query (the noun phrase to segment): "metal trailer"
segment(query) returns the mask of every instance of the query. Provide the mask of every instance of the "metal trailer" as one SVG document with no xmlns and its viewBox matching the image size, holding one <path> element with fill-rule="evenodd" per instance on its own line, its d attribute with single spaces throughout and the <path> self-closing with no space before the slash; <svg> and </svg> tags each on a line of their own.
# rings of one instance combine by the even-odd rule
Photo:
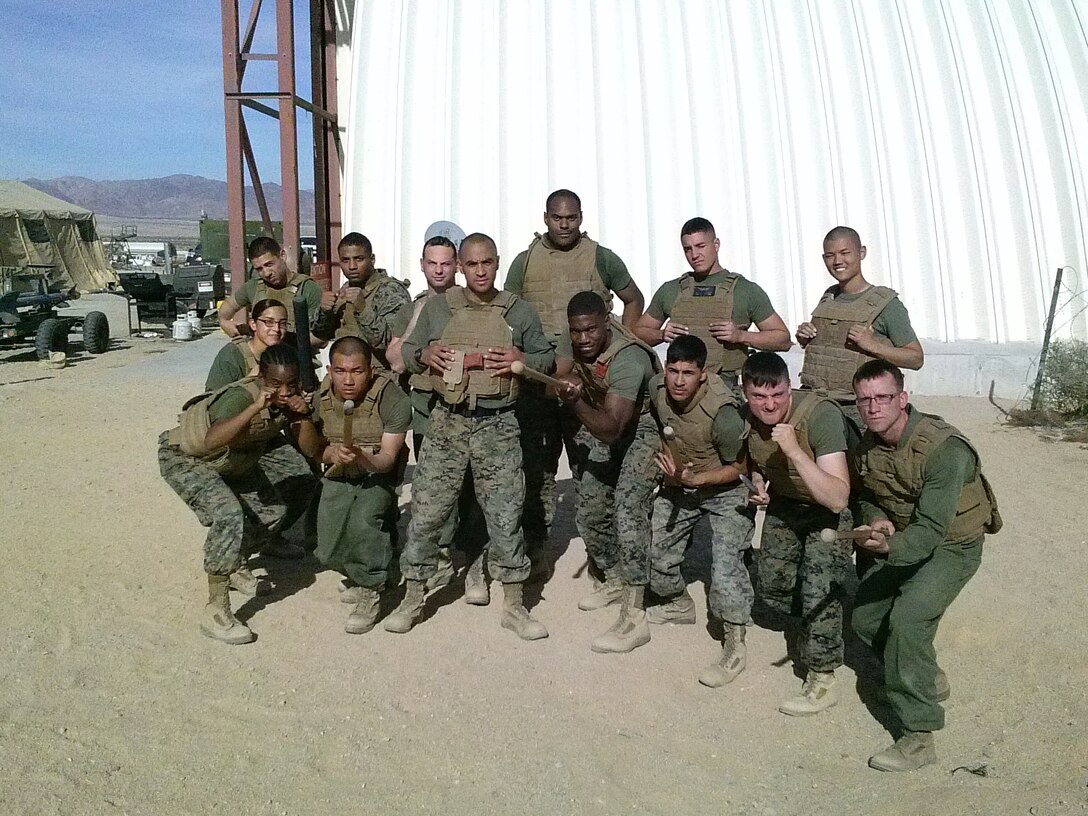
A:
<svg viewBox="0 0 1088 816">
<path fill-rule="evenodd" d="M 54 268 L 49 265 L 30 265 L 23 267 L 0 267 L 0 341 L 15 341 L 33 338 L 38 359 L 46 359 L 51 352 L 67 352 L 69 333 L 81 331 L 85 350 L 92 354 L 101 354 L 109 348 L 110 331 L 107 317 L 103 312 L 94 311 L 78 316 L 59 315 L 57 309 L 66 306 L 69 301 L 79 297 L 78 291 L 49 292 L 48 273 Z"/>
</svg>

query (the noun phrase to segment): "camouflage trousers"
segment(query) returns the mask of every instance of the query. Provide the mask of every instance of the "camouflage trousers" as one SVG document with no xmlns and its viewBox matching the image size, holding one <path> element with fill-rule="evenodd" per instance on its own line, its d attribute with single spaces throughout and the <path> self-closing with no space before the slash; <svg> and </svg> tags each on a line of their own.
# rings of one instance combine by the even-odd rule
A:
<svg viewBox="0 0 1088 816">
<path fill-rule="evenodd" d="M 858 586 L 852 620 L 854 630 L 860 639 L 877 650 L 883 659 L 885 684 L 888 700 L 905 728 L 912 731 L 931 731 L 943 728 L 945 720 L 943 707 L 937 701 L 935 684 L 937 668 L 934 640 L 940 620 L 947 609 L 980 566 L 983 541 L 982 537 L 962 545 L 942 544 L 923 563 L 906 566 L 891 566 L 883 558 L 870 567 Z"/>
<path fill-rule="evenodd" d="M 388 569 L 397 540 L 397 501 L 394 481 L 386 476 L 371 476 L 353 480 L 323 479 L 317 518 L 317 547 L 314 553 L 324 565 L 339 572 L 360 586 L 381 590 L 385 585 Z"/>
<path fill-rule="evenodd" d="M 631 585 L 647 585 L 649 581 L 651 530 L 650 516 L 654 489 L 659 471 L 653 457 L 660 448 L 660 439 L 652 420 L 647 416 L 640 421 L 633 436 L 611 445 L 599 441 L 584 427 L 578 430 L 575 443 L 586 451 L 576 470 L 577 490 L 576 525 L 586 545 L 587 554 L 597 569 L 607 572 L 616 568 L 622 581 Z"/>
<path fill-rule="evenodd" d="M 255 549 L 262 537 L 288 526 L 304 512 L 315 483 L 314 477 L 305 460 L 286 440 L 274 442 L 249 474 L 226 479 L 207 463 L 183 453 L 179 448 L 169 445 L 165 433 L 159 436 L 158 460 L 162 477 L 196 515 L 201 524 L 209 529 L 204 546 L 204 569 L 208 574 L 228 575 L 241 567 L 245 554 Z"/>
<path fill-rule="evenodd" d="M 833 670 L 843 663 L 843 585 L 851 550 L 851 541 L 822 542 L 820 535 L 822 528 L 837 528 L 840 516 L 822 507 L 773 497 L 765 519 L 758 565 L 760 599 L 768 608 L 786 615 L 801 615 L 800 659 L 808 669 L 824 672 Z"/>
<path fill-rule="evenodd" d="M 513 411 L 482 417 L 470 417 L 452 413 L 441 404 L 432 412 L 430 430 L 424 441 L 413 479 L 412 516 L 401 561 L 401 573 L 410 580 L 426 580 L 436 573 L 439 544 L 445 524 L 457 505 L 466 472 L 471 468 L 475 490 L 481 506 L 490 540 L 488 550 L 488 571 L 493 578 L 504 583 L 523 582 L 529 575 L 530 563 L 526 555 L 521 520 L 524 498 L 524 478 L 517 422 Z"/>
<path fill-rule="evenodd" d="M 459 551 L 473 555 L 480 552 L 487 544 L 488 539 L 485 518 L 476 496 L 471 467 L 465 473 L 459 500 L 444 523 L 439 542 L 439 548 L 448 556 L 455 543 Z M 425 434 L 418 434 L 413 428 L 413 453 L 418 464 Z M 428 412 L 428 429 L 430 424 Z"/>
<path fill-rule="evenodd" d="M 554 398 L 549 398 L 538 392 L 530 384 L 517 403 L 516 413 L 520 429 L 525 478 L 526 494 L 522 520 L 525 537 L 532 544 L 546 542 L 554 516 L 556 497 L 556 480 L 561 454 L 565 445 L 572 470 L 575 468 L 575 439 L 579 424 L 573 413 Z"/>
<path fill-rule="evenodd" d="M 654 501 L 652 519 L 653 532 L 650 557 L 650 587 L 657 594 L 667 598 L 685 591 L 686 584 L 681 573 L 681 566 L 694 529 L 702 518 L 709 517 L 712 533 L 712 559 L 710 588 L 708 594 L 710 611 L 715 618 L 732 624 L 743 625 L 749 621 L 754 594 L 750 576 L 744 562 L 744 552 L 748 549 L 754 524 L 750 517 L 741 511 L 747 503 L 748 489 L 739 483 L 733 489 L 715 492 L 700 490 L 686 491 L 677 487 L 662 487 Z"/>
</svg>

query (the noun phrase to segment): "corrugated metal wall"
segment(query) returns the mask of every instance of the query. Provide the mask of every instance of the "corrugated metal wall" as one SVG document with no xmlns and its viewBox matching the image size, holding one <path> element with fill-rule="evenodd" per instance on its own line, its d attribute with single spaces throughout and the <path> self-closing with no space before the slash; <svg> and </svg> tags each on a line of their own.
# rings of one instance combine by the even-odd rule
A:
<svg viewBox="0 0 1088 816">
<path fill-rule="evenodd" d="M 566 186 L 581 194 L 588 233 L 623 256 L 647 298 L 665 280 L 685 270 L 678 229 L 690 216 L 703 215 L 718 227 L 724 265 L 761 283 L 791 328 L 806 317 L 829 279 L 820 259 L 822 235 L 839 222 L 858 228 L 869 250 L 865 274 L 900 291 L 922 338 L 1000 342 L 1041 339 L 1056 266 L 1071 265 L 1070 290 L 1088 289 L 1088 0 L 660 0 L 359 0 L 346 6 L 340 90 L 345 156 L 344 229 L 361 229 L 373 239 L 380 264 L 421 284 L 417 261 L 426 225 L 443 218 L 496 236 L 505 267 L 542 226 L 543 198 L 553 189 Z M 1061 334 L 1088 337 L 1084 300 L 1062 294 Z"/>
</svg>

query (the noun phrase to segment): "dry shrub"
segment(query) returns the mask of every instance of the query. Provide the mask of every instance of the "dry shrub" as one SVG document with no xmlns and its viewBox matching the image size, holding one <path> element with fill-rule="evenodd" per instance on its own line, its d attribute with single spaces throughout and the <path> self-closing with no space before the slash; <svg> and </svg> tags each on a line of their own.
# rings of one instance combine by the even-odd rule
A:
<svg viewBox="0 0 1088 816">
<path fill-rule="evenodd" d="M 1013 408 L 1007 412 L 1007 421 L 1010 425 L 1024 427 L 1049 426 L 1061 426 L 1064 422 L 1063 417 L 1055 412 L 1044 409 L 1040 410 Z"/>
<path fill-rule="evenodd" d="M 1052 343 L 1049 348 L 1040 389 L 1042 413 L 1054 412 L 1066 420 L 1088 418 L 1088 343 L 1078 340 L 1059 340 Z"/>
</svg>

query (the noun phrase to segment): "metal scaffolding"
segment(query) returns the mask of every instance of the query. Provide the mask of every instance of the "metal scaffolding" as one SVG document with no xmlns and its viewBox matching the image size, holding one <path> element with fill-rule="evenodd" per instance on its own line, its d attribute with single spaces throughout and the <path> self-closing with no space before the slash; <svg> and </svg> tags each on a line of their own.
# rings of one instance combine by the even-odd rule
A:
<svg viewBox="0 0 1088 816">
<path fill-rule="evenodd" d="M 313 117 L 315 214 L 317 253 L 312 275 L 326 289 L 331 284 L 332 250 L 341 238 L 340 181 L 340 148 L 337 123 L 335 15 L 334 0 L 309 0 L 310 26 L 311 101 L 296 94 L 294 0 L 271 0 L 275 7 L 276 53 L 257 53 L 251 49 L 262 10 L 263 0 L 253 0 L 244 31 L 240 26 L 239 0 L 222 0 L 224 95 L 231 278 L 234 290 L 241 286 L 245 277 L 244 227 L 246 219 L 244 171 L 248 172 L 266 234 L 272 235 L 272 224 L 263 187 L 243 113 L 243 107 L 278 120 L 283 216 L 283 242 L 291 268 L 297 268 L 300 237 L 297 108 L 309 111 Z M 243 82 L 249 61 L 277 62 L 277 87 L 273 90 L 243 90 Z"/>
</svg>

